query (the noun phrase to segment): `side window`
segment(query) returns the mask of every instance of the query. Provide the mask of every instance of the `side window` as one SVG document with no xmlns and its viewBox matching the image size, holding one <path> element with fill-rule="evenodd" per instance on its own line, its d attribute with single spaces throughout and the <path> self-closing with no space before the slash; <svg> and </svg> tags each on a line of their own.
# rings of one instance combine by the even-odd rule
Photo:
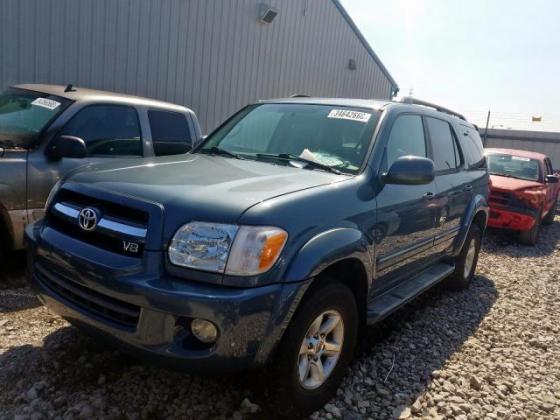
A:
<svg viewBox="0 0 560 420">
<path fill-rule="evenodd" d="M 174 112 L 155 110 L 148 110 L 148 116 L 152 135 L 154 152 L 156 156 L 159 156 L 182 153 L 189 151 L 192 144 L 192 140 L 187 120 L 184 114 Z"/>
<path fill-rule="evenodd" d="M 432 144 L 434 163 L 436 171 L 441 171 L 458 168 L 461 164 L 460 154 L 452 133 L 450 124 L 445 121 L 434 118 L 427 117 L 427 124 Z"/>
<path fill-rule="evenodd" d="M 548 158 L 545 159 L 546 173 L 547 175 L 551 175 L 554 174 L 550 159 Z"/>
<path fill-rule="evenodd" d="M 460 141 L 463 151 L 465 152 L 468 163 L 471 168 L 484 168 L 486 164 L 482 142 L 479 135 L 477 131 L 467 126 L 461 125 L 462 135 Z"/>
<path fill-rule="evenodd" d="M 392 127 L 386 149 L 385 157 L 383 166 L 385 171 L 400 157 L 410 155 L 425 157 L 427 156 L 423 124 L 421 116 L 417 115 L 402 115 L 397 118 Z"/>
<path fill-rule="evenodd" d="M 132 107 L 119 105 L 92 105 L 81 110 L 65 125 L 60 134 L 65 135 L 70 135 L 82 138 L 86 144 L 88 155 L 133 156 L 143 156 L 143 150 L 140 127 L 136 110 Z"/>
</svg>

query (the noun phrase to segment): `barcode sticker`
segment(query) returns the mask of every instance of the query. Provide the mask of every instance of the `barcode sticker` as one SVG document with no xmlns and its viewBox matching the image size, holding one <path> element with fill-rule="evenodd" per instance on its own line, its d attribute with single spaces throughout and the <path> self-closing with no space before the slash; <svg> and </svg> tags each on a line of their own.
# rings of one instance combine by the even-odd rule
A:
<svg viewBox="0 0 560 420">
<path fill-rule="evenodd" d="M 37 98 L 30 104 L 37 106 L 45 108 L 51 110 L 53 110 L 62 105 L 58 102 L 50 99 L 42 98 Z"/>
<path fill-rule="evenodd" d="M 328 118 L 343 119 L 365 123 L 369 121 L 371 114 L 363 112 L 347 110 L 334 109 L 329 113 Z"/>
</svg>

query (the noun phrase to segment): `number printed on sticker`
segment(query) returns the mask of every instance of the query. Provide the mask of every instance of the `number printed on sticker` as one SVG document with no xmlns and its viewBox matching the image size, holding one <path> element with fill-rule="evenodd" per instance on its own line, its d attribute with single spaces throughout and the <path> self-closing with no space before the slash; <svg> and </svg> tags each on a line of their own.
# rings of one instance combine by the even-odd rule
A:
<svg viewBox="0 0 560 420">
<path fill-rule="evenodd" d="M 334 109 L 329 113 L 328 118 L 340 119 L 344 119 L 354 121 L 365 123 L 369 121 L 371 115 L 370 113 L 348 110 Z"/>
<path fill-rule="evenodd" d="M 60 106 L 60 103 L 54 100 L 49 99 L 45 98 L 38 98 L 31 102 L 32 106 L 33 105 L 45 108 L 51 110 L 53 110 Z"/>
</svg>

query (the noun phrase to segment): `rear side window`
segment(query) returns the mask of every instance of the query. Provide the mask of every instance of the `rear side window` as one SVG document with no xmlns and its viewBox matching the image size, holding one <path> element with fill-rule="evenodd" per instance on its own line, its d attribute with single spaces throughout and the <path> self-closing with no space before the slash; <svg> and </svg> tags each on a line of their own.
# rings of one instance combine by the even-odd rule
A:
<svg viewBox="0 0 560 420">
<path fill-rule="evenodd" d="M 486 168 L 486 159 L 485 159 L 483 146 L 478 131 L 474 130 L 473 128 L 461 125 L 462 137 L 460 142 L 462 146 L 462 149 L 465 153 L 470 168 Z"/>
<path fill-rule="evenodd" d="M 86 145 L 88 155 L 95 156 L 143 156 L 143 150 L 139 122 L 136 110 L 130 106 L 116 105 L 91 105 L 81 110 L 70 120 L 62 130 L 60 134 L 75 136 L 83 139 Z"/>
<path fill-rule="evenodd" d="M 423 124 L 421 116 L 417 115 L 401 115 L 395 121 L 391 129 L 386 149 L 384 168 L 386 170 L 399 158 L 403 156 L 410 155 L 425 157 L 427 156 Z"/>
<path fill-rule="evenodd" d="M 192 141 L 187 120 L 184 114 L 173 112 L 157 110 L 149 110 L 148 113 L 152 135 L 154 152 L 156 156 L 168 155 L 189 152 Z"/>
<path fill-rule="evenodd" d="M 432 145 L 434 163 L 436 171 L 440 171 L 453 170 L 457 168 L 461 165 L 461 156 L 454 138 L 450 124 L 448 122 L 434 118 L 427 117 L 426 119 Z"/>
</svg>

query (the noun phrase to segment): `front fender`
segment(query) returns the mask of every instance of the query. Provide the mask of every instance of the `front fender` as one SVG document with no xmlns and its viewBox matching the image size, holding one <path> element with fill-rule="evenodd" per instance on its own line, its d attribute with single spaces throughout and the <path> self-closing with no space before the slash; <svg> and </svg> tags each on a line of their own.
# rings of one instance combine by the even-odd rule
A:
<svg viewBox="0 0 560 420">
<path fill-rule="evenodd" d="M 308 241 L 298 252 L 288 267 L 285 277 L 285 281 L 290 282 L 299 281 L 311 278 L 315 276 L 332 264 L 344 259 L 353 258 L 358 259 L 363 264 L 368 277 L 368 288 L 371 284 L 371 275 L 373 272 L 373 261 L 370 243 L 361 231 L 351 228 L 338 228 L 320 233 Z"/>
<path fill-rule="evenodd" d="M 468 206 L 462 221 L 461 228 L 455 242 L 452 255 L 456 256 L 460 253 L 469 231 L 471 225 L 476 214 L 482 211 L 485 215 L 485 224 L 482 230 L 485 230 L 489 214 L 489 208 L 486 197 L 480 194 L 476 194 L 473 198 Z"/>
</svg>

